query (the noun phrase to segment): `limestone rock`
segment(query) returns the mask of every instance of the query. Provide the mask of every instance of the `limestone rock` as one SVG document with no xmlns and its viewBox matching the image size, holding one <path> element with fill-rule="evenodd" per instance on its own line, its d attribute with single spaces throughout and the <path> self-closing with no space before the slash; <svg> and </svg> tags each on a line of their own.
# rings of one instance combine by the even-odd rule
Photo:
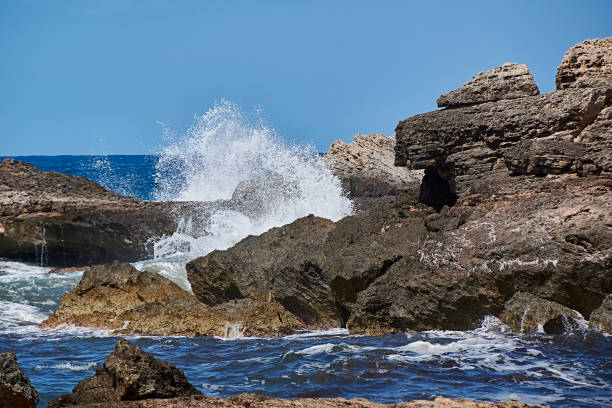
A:
<svg viewBox="0 0 612 408">
<path fill-rule="evenodd" d="M 106 359 L 102 368 L 96 371 L 95 375 L 78 383 L 74 388 L 72 394 L 66 394 L 57 399 L 50 402 L 48 406 L 52 408 L 93 403 L 115 402 L 129 400 L 143 400 L 148 399 L 182 397 L 201 395 L 203 394 L 190 384 L 182 371 L 170 363 L 161 361 L 125 340 L 120 340 L 115 344 L 115 349 Z"/>
<path fill-rule="evenodd" d="M 590 317 L 589 324 L 589 328 L 598 330 L 603 333 L 612 334 L 612 294 L 609 294 L 603 301 L 600 307 L 593 311 Z"/>
<path fill-rule="evenodd" d="M 10 352 L 0 354 L 0 408 L 35 408 L 39 401 L 39 397 L 37 391 L 31 385 L 30 381 L 23 372 L 17 361 L 16 355 Z"/>
<path fill-rule="evenodd" d="M 543 332 L 549 334 L 561 334 L 567 331 L 571 331 L 581 327 L 580 321 L 581 319 L 576 312 L 553 301 L 545 300 L 523 292 L 517 292 L 506 304 L 504 311 L 500 316 L 501 322 L 507 325 L 517 333 Z"/>
<path fill-rule="evenodd" d="M 281 408 L 517 408 L 542 407 L 514 401 L 493 402 L 477 401 L 465 399 L 454 399 L 439 397 L 432 401 L 420 400 L 387 404 L 377 403 L 360 398 L 351 399 L 339 398 L 309 398 L 281 399 L 253 394 L 242 394 L 226 398 L 203 396 L 162 400 L 126 401 L 110 404 L 94 405 L 98 408 L 172 408 L 176 407 L 187 408 L 266 408 L 270 407 Z"/>
<path fill-rule="evenodd" d="M 370 208 L 376 203 L 390 196 L 396 196 L 408 190 L 416 190 L 419 182 L 422 177 L 422 171 L 410 170 L 404 167 L 395 167 L 394 162 L 395 135 L 388 137 L 381 134 L 372 134 L 370 135 L 356 135 L 353 142 L 347 144 L 341 140 L 335 141 L 330 147 L 324 159 L 334 174 L 341 180 L 344 189 L 355 203 L 358 209 Z"/>
<path fill-rule="evenodd" d="M 570 89 L 552 93 L 510 100 L 505 100 L 449 110 L 435 111 L 415 116 L 399 122 L 396 131 L 397 138 L 396 149 L 396 165 L 402 165 L 417 169 L 435 168 L 441 177 L 452 184 L 462 176 L 474 177 L 485 172 L 504 167 L 504 153 L 521 141 L 549 137 L 564 132 L 574 138 L 579 137 L 581 131 L 594 122 L 612 96 L 612 92 L 599 89 Z M 575 155 L 585 151 L 576 149 Z M 578 158 L 572 155 L 572 161 Z"/>
<path fill-rule="evenodd" d="M 112 264 L 95 266 L 84 272 L 81 280 L 74 290 L 63 296 L 61 306 L 48 318 L 39 325 L 44 328 L 52 328 L 65 324 L 104 329 L 117 329 L 123 326 L 124 320 L 118 319 L 121 314 L 146 304 L 155 304 L 164 306 L 175 300 L 196 301 L 193 296 L 167 279 L 153 272 L 139 271 L 131 265 L 116 262 Z"/>
<path fill-rule="evenodd" d="M 108 329 L 114 330 L 114 334 L 137 334 L 167 336 L 216 336 L 220 337 L 253 336 L 270 337 L 290 334 L 305 327 L 303 323 L 277 303 L 271 300 L 253 301 L 244 299 L 237 302 L 222 303 L 214 307 L 207 306 L 169 280 L 155 273 L 137 270 L 129 264 L 113 263 L 114 264 L 96 266 L 85 272 L 81 280 L 75 289 L 63 297 L 61 306 L 47 319 L 39 325 L 44 328 L 55 328 L 62 324 L 70 324 L 85 327 Z"/>
<path fill-rule="evenodd" d="M 437 101 L 438 107 L 456 107 L 506 99 L 512 99 L 538 95 L 539 91 L 537 86 L 526 64 L 506 63 L 498 67 L 478 73 L 468 82 L 459 88 L 444 94 L 439 97 Z"/>
<path fill-rule="evenodd" d="M 586 40 L 576 45 L 566 52 L 561 64 L 558 68 L 555 82 L 558 90 L 572 88 L 612 88 L 612 36 L 607 38 Z"/>
</svg>

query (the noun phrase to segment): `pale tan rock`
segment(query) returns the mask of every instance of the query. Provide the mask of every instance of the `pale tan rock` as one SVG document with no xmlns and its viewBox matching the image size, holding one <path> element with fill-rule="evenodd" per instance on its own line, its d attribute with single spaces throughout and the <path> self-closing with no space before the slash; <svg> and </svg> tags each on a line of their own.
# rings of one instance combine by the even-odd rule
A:
<svg viewBox="0 0 612 408">
<path fill-rule="evenodd" d="M 556 78 L 556 86 L 558 90 L 570 88 L 612 88 L 612 37 L 608 37 L 601 39 L 594 39 L 586 40 L 576 45 L 566 52 L 561 64 L 558 68 Z"/>
<path fill-rule="evenodd" d="M 404 167 L 398 167 L 394 166 L 395 148 L 395 135 L 388 137 L 382 134 L 362 135 L 358 134 L 350 144 L 340 140 L 335 141 L 330 147 L 324 159 L 332 171 L 341 181 L 344 189 L 356 203 L 358 209 L 370 208 L 377 198 L 395 196 L 410 188 L 415 189 L 423 176 L 423 172 L 408 169 Z"/>
<path fill-rule="evenodd" d="M 439 97 L 437 101 L 438 107 L 456 107 L 480 103 L 538 95 L 539 90 L 526 64 L 506 63 L 498 67 L 478 73 L 469 81 L 459 88 L 444 94 Z"/>
<path fill-rule="evenodd" d="M 114 334 L 137 334 L 167 336 L 171 335 L 188 336 L 211 336 L 226 337 L 249 336 L 268 337 L 291 334 L 305 325 L 275 301 L 271 300 L 261 300 L 241 299 L 224 303 L 211 307 L 202 303 L 191 294 L 167 279 L 155 273 L 137 270 L 129 264 L 113 263 L 115 264 L 96 266 L 85 272 L 80 282 L 74 290 L 65 295 L 59 308 L 47 319 L 39 325 L 43 328 L 55 328 L 64 324 L 100 329 L 114 330 Z"/>
</svg>

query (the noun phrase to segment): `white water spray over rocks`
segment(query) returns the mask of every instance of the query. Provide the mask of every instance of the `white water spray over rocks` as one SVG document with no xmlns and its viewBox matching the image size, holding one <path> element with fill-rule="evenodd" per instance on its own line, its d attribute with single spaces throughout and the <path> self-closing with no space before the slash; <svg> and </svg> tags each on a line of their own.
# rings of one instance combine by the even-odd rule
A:
<svg viewBox="0 0 612 408">
<path fill-rule="evenodd" d="M 160 262 L 176 261 L 184 265 L 189 260 L 217 249 L 226 249 L 249 235 L 258 235 L 274 227 L 281 226 L 310 214 L 337 221 L 353 212 L 352 202 L 343 193 L 340 182 L 331 172 L 312 147 L 289 146 L 283 142 L 273 129 L 265 125 L 259 116 L 251 120 L 234 104 L 223 100 L 197 119 L 184 135 L 177 136 L 166 131 L 170 144 L 162 150 L 157 166 L 156 183 L 156 199 L 161 200 L 183 201 L 207 203 L 198 210 L 176 215 L 180 220 L 178 230 L 171 236 L 163 237 L 154 244 L 154 260 L 139 263 L 137 267 L 161 273 L 184 287 L 190 287 L 184 275 L 160 266 Z"/>
</svg>

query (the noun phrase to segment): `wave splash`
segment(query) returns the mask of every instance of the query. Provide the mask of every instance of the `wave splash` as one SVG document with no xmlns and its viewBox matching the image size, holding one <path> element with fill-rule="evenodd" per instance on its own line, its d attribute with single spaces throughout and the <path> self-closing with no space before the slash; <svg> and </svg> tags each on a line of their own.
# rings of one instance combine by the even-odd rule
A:
<svg viewBox="0 0 612 408">
<path fill-rule="evenodd" d="M 183 136 L 164 131 L 170 142 L 162 151 L 157 165 L 155 198 L 159 200 L 206 202 L 199 210 L 179 214 L 180 220 L 178 230 L 171 236 L 163 237 L 154 244 L 154 258 L 182 257 L 190 259 L 204 255 L 215 249 L 226 249 L 249 235 L 258 235 L 273 227 L 284 225 L 309 214 L 327 218 L 335 221 L 353 213 L 352 203 L 343 193 L 340 182 L 325 165 L 313 147 L 288 146 L 281 140 L 273 129 L 265 125 L 259 116 L 252 120 L 242 113 L 235 104 L 222 101 L 201 116 L 196 117 L 194 123 Z"/>
</svg>

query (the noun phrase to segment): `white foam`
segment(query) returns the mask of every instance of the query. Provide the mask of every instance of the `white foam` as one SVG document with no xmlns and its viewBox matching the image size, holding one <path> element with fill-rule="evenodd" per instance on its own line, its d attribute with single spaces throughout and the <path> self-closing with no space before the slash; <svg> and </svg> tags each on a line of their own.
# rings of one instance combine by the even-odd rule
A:
<svg viewBox="0 0 612 408">
<path fill-rule="evenodd" d="M 290 335 L 289 335 L 282 338 L 289 339 L 294 339 L 319 337 L 328 336 L 349 336 L 349 331 L 345 328 L 333 328 L 335 329 L 321 330 L 314 330 L 302 332 Z"/>
<path fill-rule="evenodd" d="M 265 197 L 264 210 L 229 210 L 225 207 L 209 208 L 197 219 L 185 214 L 176 232 L 172 236 L 160 238 L 154 245 L 155 258 L 166 258 L 184 265 L 190 259 L 204 255 L 216 249 L 227 249 L 248 235 L 259 235 L 273 227 L 281 226 L 312 213 L 335 221 L 353 213 L 352 203 L 343 193 L 340 182 L 331 172 L 312 147 L 289 146 L 282 142 L 274 130 L 264 124 L 260 118 L 249 120 L 236 105 L 222 101 L 203 115 L 196 118 L 192 127 L 183 136 L 164 131 L 170 144 L 162 150 L 157 167 L 156 181 L 157 185 L 156 198 L 160 200 L 189 201 L 229 200 L 240 182 L 274 178 L 283 182 L 257 187 L 257 193 Z M 186 287 L 183 269 L 177 268 L 173 270 L 161 268 L 168 274 L 177 275 L 172 279 Z"/>
<path fill-rule="evenodd" d="M 364 349 L 363 348 L 345 343 L 334 344 L 332 343 L 326 343 L 309 347 L 302 350 L 297 351 L 293 352 L 294 354 L 307 355 L 313 355 L 325 353 L 338 352 L 358 352 Z"/>
<path fill-rule="evenodd" d="M 76 364 L 69 362 L 65 362 L 67 363 L 63 363 L 51 366 L 43 365 L 34 366 L 34 370 L 43 370 L 49 368 L 64 371 L 88 371 L 96 369 L 98 367 L 98 363 L 92 362 L 85 364 Z"/>
</svg>

